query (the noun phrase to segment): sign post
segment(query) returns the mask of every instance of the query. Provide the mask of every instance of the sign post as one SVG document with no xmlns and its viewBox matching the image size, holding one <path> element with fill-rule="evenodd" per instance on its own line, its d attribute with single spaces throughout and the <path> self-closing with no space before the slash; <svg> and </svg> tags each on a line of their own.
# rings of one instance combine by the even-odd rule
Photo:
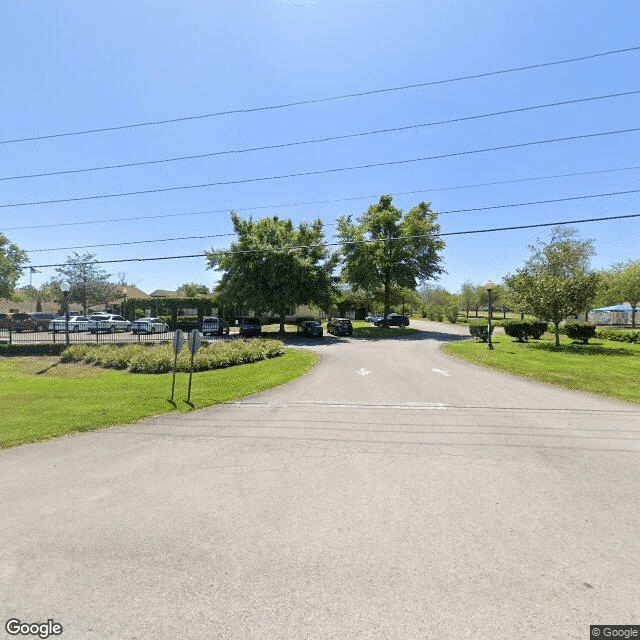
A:
<svg viewBox="0 0 640 640">
<path fill-rule="evenodd" d="M 182 349 L 184 345 L 185 339 L 184 334 L 181 329 L 177 329 L 174 336 L 173 341 L 174 359 L 172 388 L 171 401 L 174 401 L 175 382 L 177 362 L 177 358 Z"/>
<path fill-rule="evenodd" d="M 188 388 L 188 394 L 187 403 L 190 403 L 191 399 L 191 387 L 192 383 L 193 363 L 194 357 L 196 353 L 200 347 L 201 341 L 201 334 L 197 329 L 193 329 L 189 334 L 188 339 L 188 346 L 191 353 L 190 370 L 190 374 Z"/>
</svg>

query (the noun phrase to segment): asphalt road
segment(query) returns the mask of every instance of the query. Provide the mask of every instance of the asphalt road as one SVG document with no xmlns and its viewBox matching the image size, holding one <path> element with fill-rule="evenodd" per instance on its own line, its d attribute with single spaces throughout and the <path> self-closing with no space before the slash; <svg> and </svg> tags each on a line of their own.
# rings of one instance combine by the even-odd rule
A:
<svg viewBox="0 0 640 640">
<path fill-rule="evenodd" d="M 30 622 L 52 619 L 63 626 L 62 639 L 103 640 L 208 638 L 241 639 L 467 638 L 498 639 L 588 639 L 590 623 L 640 624 L 640 407 L 518 379 L 457 361 L 438 351 L 440 344 L 457 336 L 442 333 L 446 325 L 411 323 L 429 332 L 391 341 L 333 339 L 312 345 L 323 359 L 305 378 L 241 401 L 181 416 L 169 415 L 126 426 L 1 451 L 0 616 Z"/>
</svg>

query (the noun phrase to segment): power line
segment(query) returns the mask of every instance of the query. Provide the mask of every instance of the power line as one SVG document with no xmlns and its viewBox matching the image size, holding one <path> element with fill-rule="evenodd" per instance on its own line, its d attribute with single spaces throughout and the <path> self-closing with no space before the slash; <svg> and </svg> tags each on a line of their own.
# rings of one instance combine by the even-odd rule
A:
<svg viewBox="0 0 640 640">
<path fill-rule="evenodd" d="M 416 158 L 365 164 L 311 171 L 301 172 L 271 176 L 258 177 L 191 185 L 185 185 L 133 191 L 47 200 L 0 204 L 0 208 L 6 208 L 55 204 L 133 196 L 196 189 L 219 186 L 251 183 L 327 174 L 387 166 L 394 166 L 432 160 L 497 151 L 520 148 L 538 145 L 628 133 L 640 131 L 640 127 L 625 129 L 577 135 L 484 148 Z"/>
<path fill-rule="evenodd" d="M 395 238 L 385 238 L 384 241 L 401 241 L 416 238 L 453 236 L 527 229 L 575 224 L 632 218 L 640 217 L 640 213 L 612 216 L 565 221 L 514 226 L 441 233 L 399 237 Z M 107 260 L 97 260 L 85 263 L 73 263 L 77 265 L 88 264 L 106 264 L 130 262 L 143 262 L 206 257 L 207 253 L 203 253 L 172 256 L 166 256 L 147 258 L 134 258 Z M 232 251 L 215 251 L 210 253 L 216 255 L 227 255 L 244 253 L 267 252 L 325 247 L 339 246 L 344 243 L 321 243 L 310 245 L 293 246 L 268 249 L 259 249 Z M 34 265 L 28 265 L 23 268 L 47 268 L 68 266 L 72 263 L 65 263 Z M 381 241 L 377 239 L 375 240 L 351 241 L 347 244 L 364 244 Z"/>
<path fill-rule="evenodd" d="M 440 211 L 437 215 L 486 211 L 491 210 L 547 204 L 571 201 L 625 195 L 633 193 L 639 193 L 640 189 L 604 193 L 580 195 L 560 198 L 525 202 L 513 203 L 480 207 L 460 209 Z M 232 233 L 226 233 L 224 234 L 211 234 L 187 236 L 158 239 L 151 239 L 113 243 L 95 244 L 41 249 L 25 250 L 29 253 L 77 249 L 105 247 L 127 245 L 143 244 L 200 239 L 207 239 L 232 236 L 236 234 Z M 335 226 L 335 223 L 325 223 L 325 226 Z"/>
<path fill-rule="evenodd" d="M 304 100 L 291 101 L 277 104 L 227 110 L 201 114 L 182 116 L 171 118 L 80 130 L 72 130 L 51 134 L 27 136 L 10 139 L 0 140 L 0 144 L 9 144 L 65 137 L 108 132 L 144 127 L 170 124 L 224 116 L 269 111 L 308 105 L 402 91 L 501 75 L 585 61 L 603 57 L 633 52 L 640 50 L 640 46 L 605 51 L 588 55 L 565 59 L 461 76 L 445 79 L 356 92 L 326 97 Z"/>
<path fill-rule="evenodd" d="M 367 200 L 379 198 L 382 194 L 368 194 L 370 195 L 353 196 L 341 198 L 291 203 L 282 203 L 239 208 L 232 208 L 163 214 L 105 219 L 99 220 L 94 219 L 70 222 L 51 223 L 16 227 L 6 227 L 2 231 L 27 230 L 68 226 L 74 226 L 156 219 L 230 213 L 232 210 L 238 212 L 294 207 L 324 204 L 330 204 L 361 200 Z M 545 180 L 588 175 L 592 175 L 639 170 L 640 166 L 625 167 L 567 173 L 551 175 L 528 177 L 465 185 L 425 188 L 410 191 L 396 192 L 388 194 L 394 196 L 411 195 L 425 193 L 466 189 Z"/>
<path fill-rule="evenodd" d="M 631 90 L 623 92 L 554 102 L 455 118 L 424 123 L 372 130 L 276 144 L 233 149 L 197 154 L 178 156 L 154 160 L 138 161 L 72 169 L 25 174 L 0 177 L 0 181 L 22 180 L 63 175 L 68 175 L 170 163 L 191 160 L 277 149 L 343 140 L 397 132 L 487 118 L 542 109 L 640 94 L 640 90 Z"/>
</svg>

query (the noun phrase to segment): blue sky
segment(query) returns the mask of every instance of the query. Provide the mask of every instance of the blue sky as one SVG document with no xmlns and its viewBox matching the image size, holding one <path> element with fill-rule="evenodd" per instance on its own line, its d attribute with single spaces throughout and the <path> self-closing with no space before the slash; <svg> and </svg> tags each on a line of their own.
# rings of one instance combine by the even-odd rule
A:
<svg viewBox="0 0 640 640">
<path fill-rule="evenodd" d="M 444 79 L 639 46 L 640 6 L 637 2 L 471 2 L 288 0 L 194 2 L 60 1 L 6 3 L 2 6 L 0 47 L 4 64 L 0 107 L 2 140 L 260 106 Z M 276 214 L 299 221 L 321 217 L 329 226 L 341 214 L 359 215 L 380 194 L 424 190 L 393 198 L 396 205 L 406 210 L 424 199 L 441 211 L 640 189 L 640 169 L 464 189 L 435 190 L 439 188 L 637 166 L 639 132 L 331 174 L 115 198 L 0 208 L 0 230 L 28 252 L 33 265 L 63 262 L 72 250 L 53 248 L 112 243 L 116 246 L 76 249 L 106 260 L 192 254 L 229 245 L 230 237 L 128 245 L 123 243 L 185 236 L 230 233 L 229 210 L 250 216 L 252 207 L 366 196 L 361 200 L 252 210 L 254 218 Z M 0 145 L 0 177 L 124 163 L 250 147 L 436 121 L 515 108 L 640 89 L 640 51 L 583 62 L 338 101 L 109 132 Z M 0 182 L 0 205 L 261 177 L 421 157 L 551 138 L 637 127 L 640 95 L 630 96 L 341 141 L 157 165 Z M 550 232 L 543 229 L 448 237 L 443 259 L 447 273 L 436 283 L 456 292 L 463 281 L 498 281 L 526 260 L 527 245 Z M 640 212 L 640 193 L 544 205 L 440 215 L 442 232 L 530 224 Z M 207 269 L 203 258 L 103 265 L 110 274 L 122 273 L 144 291 L 171 289 L 188 280 L 214 285 L 219 275 Z M 597 268 L 640 255 L 640 219 L 580 224 L 582 237 L 595 239 Z M 210 211 L 222 212 L 103 223 L 109 219 Z M 55 272 L 50 267 L 33 276 L 34 286 L 49 279 Z"/>
</svg>

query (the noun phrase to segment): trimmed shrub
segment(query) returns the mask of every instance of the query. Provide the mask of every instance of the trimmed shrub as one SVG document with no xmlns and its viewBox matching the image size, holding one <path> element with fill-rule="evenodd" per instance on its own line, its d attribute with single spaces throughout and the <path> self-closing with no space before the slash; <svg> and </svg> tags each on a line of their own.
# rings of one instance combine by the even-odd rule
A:
<svg viewBox="0 0 640 640">
<path fill-rule="evenodd" d="M 488 342 L 489 333 L 488 328 L 488 323 L 484 321 L 480 320 L 474 320 L 473 322 L 469 322 L 469 331 L 472 337 L 477 340 L 481 342 Z M 492 325 L 492 333 L 494 328 Z"/>
<path fill-rule="evenodd" d="M 545 332 L 547 332 L 549 328 L 547 322 L 539 320 L 530 321 L 532 331 L 531 332 L 531 337 L 535 340 L 539 340 Z"/>
<path fill-rule="evenodd" d="M 584 322 L 574 321 L 565 323 L 565 334 L 571 339 L 575 341 L 581 341 L 585 344 L 587 344 L 589 339 L 595 337 L 596 333 L 596 329 L 595 325 Z"/>
<path fill-rule="evenodd" d="M 517 342 L 526 342 L 533 332 L 532 322 L 516 320 L 509 320 L 503 323 L 505 333 L 507 336 L 515 338 Z"/>
<path fill-rule="evenodd" d="M 601 329 L 596 329 L 595 337 L 608 340 L 622 342 L 640 344 L 640 331 L 632 331 L 616 329 Z"/>
<path fill-rule="evenodd" d="M 458 319 L 459 310 L 457 304 L 451 304 L 446 307 L 445 313 L 447 320 L 452 323 L 456 323 Z"/>
</svg>

